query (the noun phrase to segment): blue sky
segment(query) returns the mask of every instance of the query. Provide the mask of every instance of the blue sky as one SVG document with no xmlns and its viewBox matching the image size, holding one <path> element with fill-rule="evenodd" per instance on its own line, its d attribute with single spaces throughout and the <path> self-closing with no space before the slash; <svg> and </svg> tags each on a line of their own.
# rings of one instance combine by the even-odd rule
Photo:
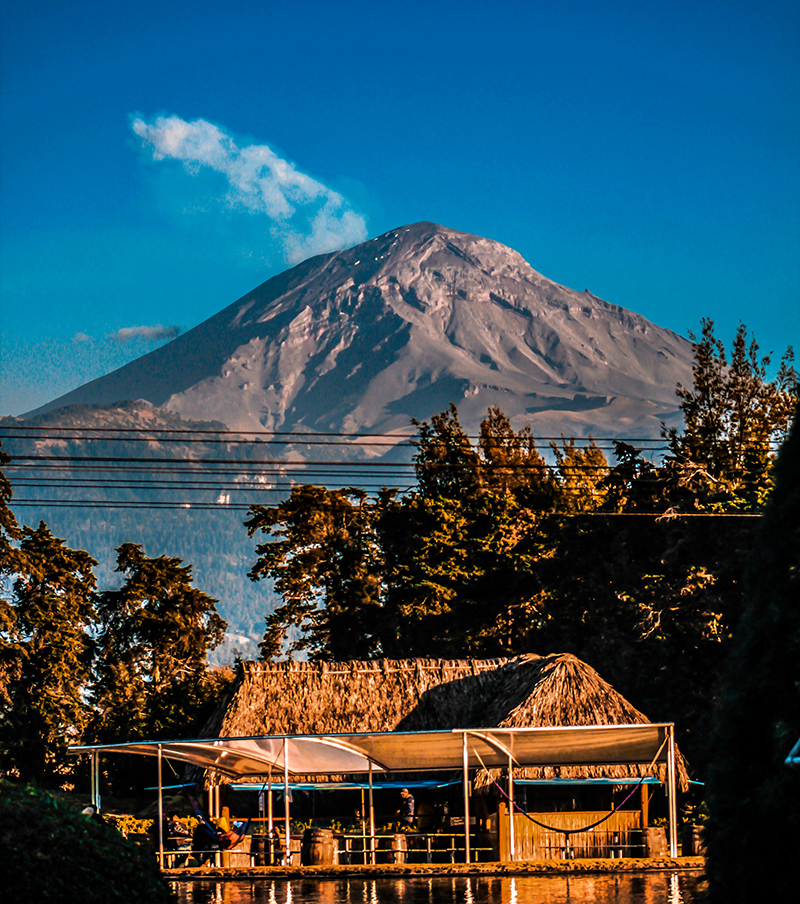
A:
<svg viewBox="0 0 800 904">
<path fill-rule="evenodd" d="M 3 332 L 0 414 L 19 414 L 150 350 L 178 330 L 193 326 L 308 253 L 342 246 L 410 222 L 430 220 L 507 243 L 550 279 L 627 307 L 684 335 L 709 315 L 727 343 L 741 320 L 753 330 L 764 351 L 800 344 L 800 6 L 795 2 L 470 2 L 235 2 L 54 2 L 5 0 L 2 39 L 0 298 Z"/>
</svg>

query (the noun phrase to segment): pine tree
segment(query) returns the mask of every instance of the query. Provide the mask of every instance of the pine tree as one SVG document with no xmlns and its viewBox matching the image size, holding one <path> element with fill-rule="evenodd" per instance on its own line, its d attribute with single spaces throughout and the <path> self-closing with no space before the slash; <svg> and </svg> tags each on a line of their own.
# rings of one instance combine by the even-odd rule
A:
<svg viewBox="0 0 800 904">
<path fill-rule="evenodd" d="M 274 507 L 253 506 L 246 524 L 249 534 L 264 533 L 271 539 L 257 546 L 258 559 L 249 574 L 254 581 L 267 577 L 275 579 L 275 588 L 286 602 L 266 618 L 267 628 L 260 648 L 265 659 L 282 653 L 289 633 L 293 636 L 287 652 L 308 651 L 312 658 L 368 658 L 380 652 L 382 556 L 374 529 L 379 513 L 394 495 L 390 490 L 371 501 L 362 489 L 330 490 L 308 485 L 294 488 L 288 499 Z"/>
<path fill-rule="evenodd" d="M 783 355 L 776 378 L 771 381 L 766 378 L 771 355 L 759 356 L 759 347 L 754 338 L 748 340 L 746 326 L 740 325 L 734 339 L 729 363 L 723 343 L 714 336 L 713 321 L 703 318 L 701 338 L 692 337 L 694 350 L 693 383 L 691 388 L 678 385 L 677 391 L 684 420 L 684 430 L 680 433 L 674 428 L 664 432 L 669 448 L 664 475 L 673 503 L 682 507 L 721 507 L 743 510 L 758 508 L 763 502 L 769 489 L 773 450 L 786 436 L 797 395 L 797 379 L 791 347 Z"/>
<path fill-rule="evenodd" d="M 89 631 L 94 618 L 95 562 L 87 553 L 71 549 L 52 535 L 43 521 L 36 530 L 23 528 L 20 546 L 23 563 L 13 582 L 13 624 L 10 634 L 9 652 L 13 660 L 0 722 L 3 771 L 15 773 L 24 780 L 50 784 L 71 765 L 66 758 L 66 746 L 79 741 L 90 716 L 85 697 L 91 677 L 93 646 Z"/>
<path fill-rule="evenodd" d="M 126 543 L 117 549 L 117 571 L 126 577 L 120 589 L 102 592 L 98 599 L 98 656 L 94 689 L 95 714 L 92 729 L 97 740 L 126 740 L 172 736 L 187 731 L 207 702 L 214 688 L 206 663 L 207 654 L 223 640 L 226 624 L 216 611 L 216 601 L 192 585 L 191 568 L 182 564 L 180 559 L 166 557 L 148 558 L 138 544 Z"/>
</svg>

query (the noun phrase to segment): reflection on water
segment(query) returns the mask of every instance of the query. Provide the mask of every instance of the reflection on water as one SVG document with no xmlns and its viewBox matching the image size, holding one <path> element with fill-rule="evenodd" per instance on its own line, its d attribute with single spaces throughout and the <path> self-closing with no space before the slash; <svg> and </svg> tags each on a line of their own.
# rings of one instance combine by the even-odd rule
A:
<svg viewBox="0 0 800 904">
<path fill-rule="evenodd" d="M 550 876 L 474 877 L 347 878 L 324 880 L 301 879 L 293 880 L 201 881 L 172 883 L 182 904 L 695 904 L 705 883 L 700 872 L 666 872 Z"/>
</svg>

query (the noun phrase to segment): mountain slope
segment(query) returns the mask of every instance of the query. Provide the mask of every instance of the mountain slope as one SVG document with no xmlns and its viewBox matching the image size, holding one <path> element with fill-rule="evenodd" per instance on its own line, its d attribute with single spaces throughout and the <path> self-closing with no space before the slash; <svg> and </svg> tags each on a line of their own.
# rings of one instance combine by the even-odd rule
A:
<svg viewBox="0 0 800 904">
<path fill-rule="evenodd" d="M 475 428 L 490 404 L 498 404 L 518 426 L 529 421 L 537 434 L 657 435 L 660 421 L 676 422 L 675 383 L 691 381 L 691 344 L 677 335 L 590 294 L 561 287 L 533 270 L 518 253 L 498 243 L 428 223 L 399 228 L 351 249 L 313 258 L 273 278 L 174 341 L 36 410 L 40 414 L 69 404 L 107 404 L 141 398 L 193 420 L 216 420 L 238 430 L 408 431 L 411 418 L 426 418 L 455 401 L 464 424 Z"/>
</svg>

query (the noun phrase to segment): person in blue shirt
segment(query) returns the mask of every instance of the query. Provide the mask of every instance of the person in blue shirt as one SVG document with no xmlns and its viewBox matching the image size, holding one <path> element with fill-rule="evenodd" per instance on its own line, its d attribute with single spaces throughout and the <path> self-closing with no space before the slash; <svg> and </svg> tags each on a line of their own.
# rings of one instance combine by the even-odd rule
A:
<svg viewBox="0 0 800 904">
<path fill-rule="evenodd" d="M 396 814 L 398 823 L 400 827 L 413 827 L 414 822 L 415 800 L 407 788 L 403 788 L 400 793 L 401 795 L 401 804 Z"/>
</svg>

